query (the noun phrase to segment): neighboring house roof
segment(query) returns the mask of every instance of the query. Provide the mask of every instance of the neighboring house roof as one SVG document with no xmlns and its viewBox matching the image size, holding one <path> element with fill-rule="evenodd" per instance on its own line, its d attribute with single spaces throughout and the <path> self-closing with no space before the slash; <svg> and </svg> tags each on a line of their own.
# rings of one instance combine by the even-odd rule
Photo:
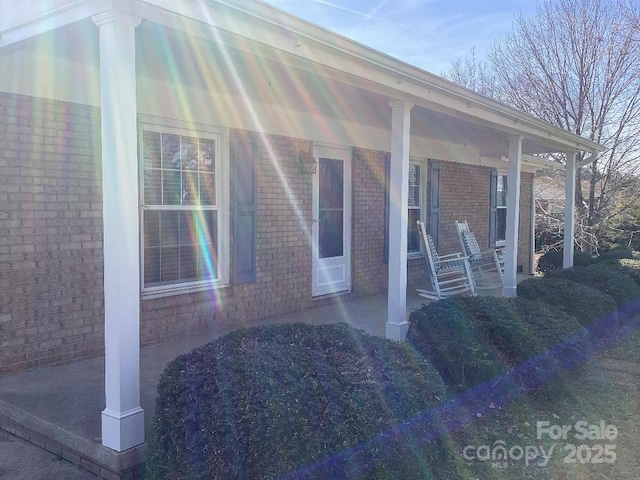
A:
<svg viewBox="0 0 640 480">
<path fill-rule="evenodd" d="M 0 48 L 9 46 L 59 27 L 68 26 L 73 39 L 74 29 L 87 33 L 81 22 L 116 6 L 120 10 L 144 19 L 139 29 L 149 36 L 154 36 L 154 26 L 160 25 L 176 33 L 171 41 L 179 45 L 182 31 L 203 40 L 224 44 L 235 52 L 244 52 L 295 70 L 298 81 L 310 80 L 305 85 L 318 101 L 318 108 L 325 108 L 330 115 L 347 117 L 357 112 L 374 126 L 388 127 L 388 119 L 378 120 L 380 105 L 388 111 L 388 102 L 394 100 L 408 101 L 416 105 L 412 112 L 412 127 L 418 136 L 429 138 L 442 138 L 458 144 L 472 144 L 484 155 L 500 158 L 508 148 L 509 136 L 520 135 L 524 136 L 523 154 L 580 150 L 590 152 L 603 150 L 602 146 L 468 90 L 432 74 L 303 20 L 257 0 L 185 0 L 177 2 L 173 0 L 50 0 L 43 6 L 42 0 L 0 0 L 2 10 L 13 14 L 0 16 Z M 309 106 L 304 97 L 295 98 L 294 89 L 288 88 L 286 80 L 278 77 L 274 70 L 266 73 L 273 75 L 274 82 L 281 84 L 272 101 L 284 98 L 302 111 Z M 349 106 L 320 101 L 328 94 L 347 101 Z M 318 76 L 331 83 L 319 88 L 312 80 Z M 74 52 L 82 56 L 82 45 L 77 45 Z M 228 72 L 231 76 L 247 72 Z M 336 88 L 328 93 L 322 89 Z"/>
<path fill-rule="evenodd" d="M 565 185 L 563 180 L 546 175 L 538 175 L 535 180 L 534 189 L 535 198 L 537 201 L 541 201 L 558 206 L 564 206 L 565 202 Z M 599 198 L 601 193 L 602 185 L 602 181 L 597 181 L 595 188 L 595 198 Z M 590 180 L 581 180 L 582 192 L 588 192 L 590 187 Z"/>
</svg>

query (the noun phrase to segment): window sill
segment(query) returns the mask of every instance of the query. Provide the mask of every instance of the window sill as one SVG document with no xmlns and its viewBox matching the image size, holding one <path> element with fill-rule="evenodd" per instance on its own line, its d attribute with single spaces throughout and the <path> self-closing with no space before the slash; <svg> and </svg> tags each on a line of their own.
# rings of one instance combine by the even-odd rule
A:
<svg viewBox="0 0 640 480">
<path fill-rule="evenodd" d="M 229 284 L 218 282 L 208 282 L 204 283 L 165 286 L 159 287 L 152 287 L 145 289 L 141 292 L 141 299 L 143 300 L 160 298 L 179 295 L 219 289 L 228 287 Z"/>
</svg>

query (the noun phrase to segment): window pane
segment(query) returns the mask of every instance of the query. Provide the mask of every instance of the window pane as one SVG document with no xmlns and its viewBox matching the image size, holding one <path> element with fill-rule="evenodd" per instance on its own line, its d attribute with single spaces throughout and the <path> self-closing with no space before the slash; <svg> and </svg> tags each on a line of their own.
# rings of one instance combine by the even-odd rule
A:
<svg viewBox="0 0 640 480">
<path fill-rule="evenodd" d="M 198 246 L 198 265 L 197 276 L 201 278 L 209 278 L 213 279 L 217 278 L 217 263 L 216 246 L 213 242 L 209 244 L 202 244 Z"/>
<path fill-rule="evenodd" d="M 162 169 L 180 169 L 180 138 L 178 135 L 168 134 L 162 134 Z"/>
<path fill-rule="evenodd" d="M 159 169 L 145 169 L 143 182 L 144 188 L 144 205 L 162 205 L 162 171 Z"/>
<path fill-rule="evenodd" d="M 145 248 L 144 255 L 144 281 L 145 285 L 157 283 L 160 281 L 160 270 L 161 266 L 160 253 L 160 248 L 154 247 L 152 248 Z"/>
<path fill-rule="evenodd" d="M 496 240 L 500 241 L 504 241 L 506 238 L 506 226 L 507 208 L 498 208 L 496 212 L 497 216 L 496 223 Z"/>
<path fill-rule="evenodd" d="M 197 171 L 198 167 L 198 139 L 191 137 L 181 137 L 181 168 L 184 170 L 188 170 Z"/>
<path fill-rule="evenodd" d="M 198 232 L 198 269 L 197 274 L 199 278 L 217 278 L 217 271 L 218 267 L 217 262 L 217 212 L 212 211 L 206 212 L 198 212 L 196 220 L 196 228 Z"/>
<path fill-rule="evenodd" d="M 187 171 L 183 173 L 182 181 L 183 179 L 182 192 L 182 205 L 194 205 L 198 203 L 198 173 L 196 172 Z"/>
<path fill-rule="evenodd" d="M 161 134 L 154 132 L 145 131 L 143 134 L 143 164 L 144 168 L 153 168 L 157 169 L 161 168 L 162 149 L 161 144 Z"/>
<path fill-rule="evenodd" d="M 163 200 L 162 204 L 167 205 L 181 205 L 182 189 L 181 170 L 163 170 Z"/>
<path fill-rule="evenodd" d="M 161 249 L 161 282 L 167 282 L 174 281 L 179 279 L 179 246 L 167 247 Z"/>
<path fill-rule="evenodd" d="M 145 247 L 160 247 L 160 212 L 156 211 L 143 211 L 144 241 Z"/>
<path fill-rule="evenodd" d="M 202 173 L 200 175 L 200 205 L 209 206 L 216 206 L 215 178 L 214 174 Z"/>
<path fill-rule="evenodd" d="M 212 140 L 204 139 L 200 139 L 199 149 L 200 147 L 199 170 L 202 172 L 208 172 L 213 173 L 215 169 L 215 142 Z"/>
<path fill-rule="evenodd" d="M 160 234 L 160 242 L 161 246 L 175 246 L 179 245 L 179 232 L 180 212 L 176 211 L 165 211 L 161 213 Z"/>
<path fill-rule="evenodd" d="M 420 184 L 421 170 L 419 165 L 411 164 L 409 166 L 409 182 L 408 195 L 409 193 L 408 202 L 409 206 L 421 206 L 420 189 Z"/>
<path fill-rule="evenodd" d="M 503 175 L 498 175 L 497 180 L 497 194 L 496 198 L 497 206 L 502 206 L 506 207 L 507 203 L 507 177 Z"/>
<path fill-rule="evenodd" d="M 420 209 L 409 209 L 408 214 L 408 245 L 407 252 L 412 253 L 420 252 L 420 241 L 419 230 L 416 222 L 420 219 Z"/>
<path fill-rule="evenodd" d="M 196 245 L 181 245 L 180 250 L 180 279 L 185 280 L 195 279 L 197 276 L 197 260 Z"/>
</svg>

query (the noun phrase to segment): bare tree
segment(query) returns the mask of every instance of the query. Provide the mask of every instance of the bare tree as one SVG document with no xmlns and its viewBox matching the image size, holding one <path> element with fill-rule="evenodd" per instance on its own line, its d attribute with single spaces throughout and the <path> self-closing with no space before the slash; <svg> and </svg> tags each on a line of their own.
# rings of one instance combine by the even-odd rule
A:
<svg viewBox="0 0 640 480">
<path fill-rule="evenodd" d="M 634 0 L 540 0 L 532 17 L 517 16 L 511 34 L 497 40 L 489 53 L 486 64 L 479 63 L 473 57 L 467 61 L 479 66 L 479 73 L 464 62 L 458 62 L 446 77 L 458 82 L 453 73 L 481 76 L 481 81 L 466 82 L 472 89 L 480 85 L 479 93 L 487 94 L 507 104 L 582 136 L 602 144 L 608 148 L 595 163 L 582 169 L 576 181 L 578 218 L 585 224 L 578 226 L 585 231 L 584 243 L 597 247 L 592 239 L 617 215 L 626 209 L 625 203 L 640 193 L 638 178 L 640 171 L 640 45 L 638 30 L 638 8 Z M 489 87 L 482 83 L 491 82 Z"/>
<path fill-rule="evenodd" d="M 495 92 L 495 80 L 490 65 L 478 58 L 475 52 L 475 48 L 472 48 L 470 56 L 466 58 L 453 60 L 451 69 L 441 74 L 442 77 L 475 92 L 485 96 L 493 98 L 497 96 L 497 92 Z"/>
</svg>

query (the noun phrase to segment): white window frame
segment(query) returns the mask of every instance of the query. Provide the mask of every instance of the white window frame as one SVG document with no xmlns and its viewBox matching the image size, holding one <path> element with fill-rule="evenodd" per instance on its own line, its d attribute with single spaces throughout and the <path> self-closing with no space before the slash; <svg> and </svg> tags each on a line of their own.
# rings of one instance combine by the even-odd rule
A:
<svg viewBox="0 0 640 480">
<path fill-rule="evenodd" d="M 417 165 L 420 169 L 419 200 L 419 206 L 408 206 L 408 210 L 420 210 L 419 218 L 422 222 L 426 222 L 427 212 L 427 185 L 426 178 L 428 162 L 425 160 L 410 158 L 410 165 Z M 407 257 L 410 258 L 423 257 L 424 255 L 422 241 L 419 237 L 418 240 L 418 251 L 407 251 Z"/>
<path fill-rule="evenodd" d="M 168 119 L 141 115 L 138 128 L 138 136 L 139 156 L 138 160 L 139 176 L 140 241 L 140 272 L 141 276 L 140 281 L 142 298 L 155 298 L 188 293 L 229 286 L 230 246 L 230 191 L 229 158 L 229 129 L 190 122 L 186 123 Z M 162 285 L 145 286 L 144 278 L 144 215 L 145 211 L 198 211 L 202 209 L 196 205 L 192 206 L 148 206 L 144 204 L 144 182 L 143 131 L 170 134 L 214 140 L 215 144 L 215 171 L 216 207 L 205 209 L 217 211 L 217 279 L 186 281 L 179 281 Z"/>
<path fill-rule="evenodd" d="M 505 210 L 505 233 L 506 231 L 506 217 L 507 205 L 499 205 L 498 203 L 499 193 L 498 186 L 500 177 L 502 178 L 505 192 L 503 193 L 506 201 L 508 190 L 508 183 L 507 172 L 498 170 L 497 172 L 496 191 L 496 247 L 502 247 L 506 246 L 506 238 L 501 240 L 497 238 L 498 232 L 498 210 Z"/>
</svg>

